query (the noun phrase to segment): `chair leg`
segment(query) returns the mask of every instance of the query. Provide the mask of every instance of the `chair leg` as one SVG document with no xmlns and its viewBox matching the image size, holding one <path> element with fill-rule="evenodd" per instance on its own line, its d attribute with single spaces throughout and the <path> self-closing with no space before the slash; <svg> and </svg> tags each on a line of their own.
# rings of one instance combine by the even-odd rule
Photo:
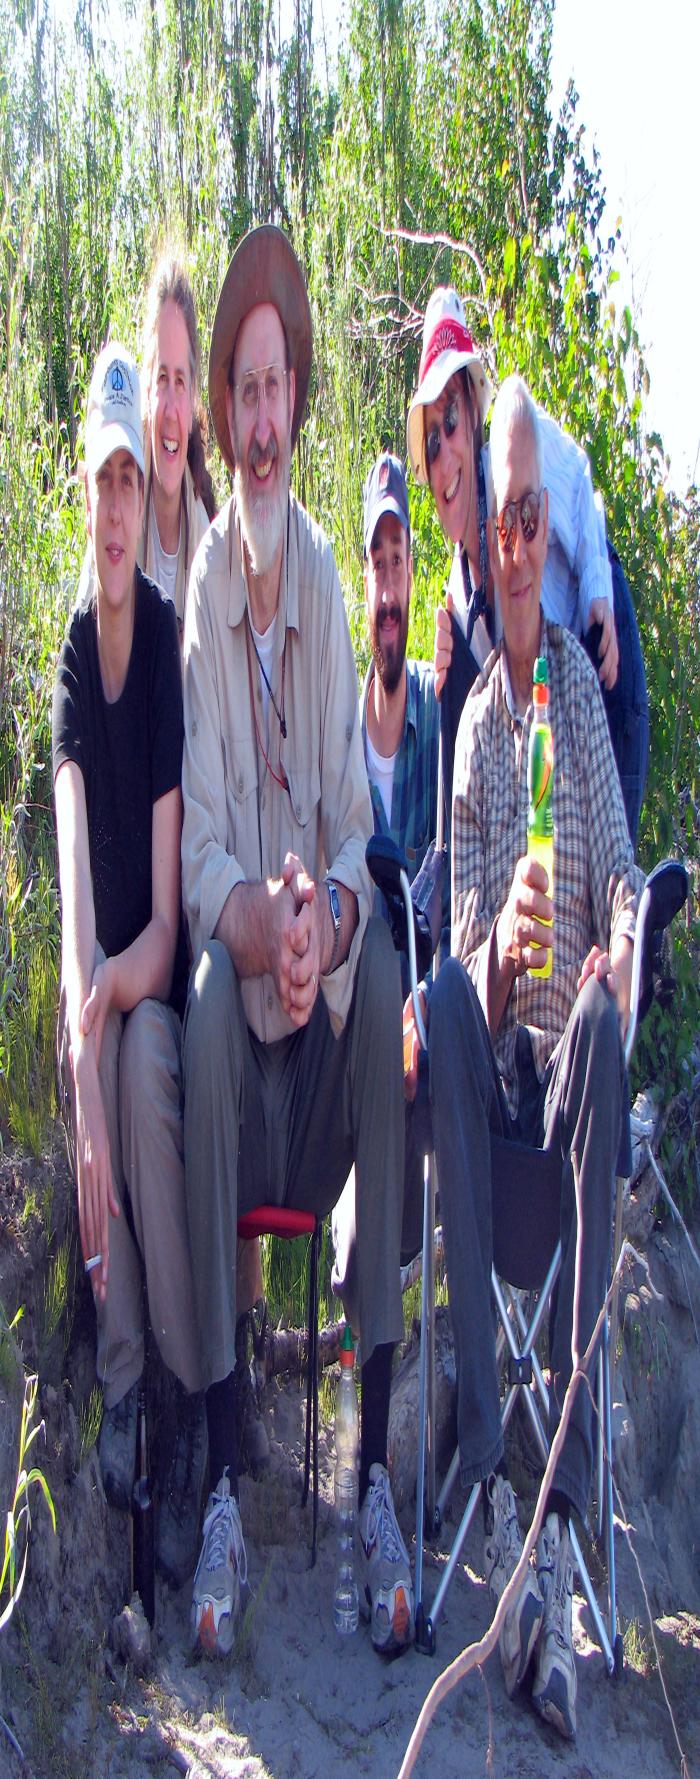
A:
<svg viewBox="0 0 700 1779">
<path fill-rule="evenodd" d="M 421 1292 L 421 1327 L 419 1357 L 419 1409 L 416 1516 L 415 1598 L 416 1602 L 416 1640 L 418 1647 L 422 1647 L 424 1618 L 423 1593 L 423 1541 L 425 1534 L 425 1507 L 426 1451 L 428 1436 L 430 1354 L 427 1330 L 430 1296 L 430 1277 L 429 1256 L 433 1242 L 430 1171 L 430 1163 L 427 1156 L 424 1162 L 424 1193 L 423 1248 Z"/>
<path fill-rule="evenodd" d="M 313 1489 L 311 1567 L 315 1566 L 317 1549 L 318 1491 L 318 1262 L 320 1243 L 320 1225 L 317 1221 L 311 1240 L 309 1260 L 307 1382 L 306 1429 L 304 1482 L 302 1496 L 302 1506 L 306 1505 L 308 1497 L 312 1454 L 313 1450 Z"/>
</svg>

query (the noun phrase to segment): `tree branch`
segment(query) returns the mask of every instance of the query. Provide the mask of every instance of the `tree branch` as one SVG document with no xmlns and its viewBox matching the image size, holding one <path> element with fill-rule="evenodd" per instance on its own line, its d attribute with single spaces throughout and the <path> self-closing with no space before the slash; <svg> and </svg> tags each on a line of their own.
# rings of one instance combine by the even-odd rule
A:
<svg viewBox="0 0 700 1779">
<path fill-rule="evenodd" d="M 511 1604 L 518 1594 L 544 1517 L 544 1508 L 568 1428 L 575 1396 L 595 1353 L 616 1280 L 629 1255 L 645 1270 L 651 1292 L 658 1299 L 660 1295 L 652 1283 L 647 1262 L 629 1242 L 624 1241 L 611 1280 L 585 1352 L 580 1362 L 576 1360 L 563 1402 L 561 1419 L 554 1438 L 538 1496 L 532 1523 L 524 1540 L 522 1553 L 515 1570 L 501 1597 L 490 1627 L 481 1639 L 464 1650 L 436 1681 L 427 1696 L 415 1725 L 398 1777 L 405 1779 L 412 1773 L 427 1730 L 438 1706 L 460 1680 L 485 1662 L 496 1647 L 502 1623 Z M 577 1239 L 577 1279 L 581 1236 L 578 1170 L 574 1165 L 574 1175 L 579 1216 Z M 574 1314 L 572 1321 L 572 1355 L 575 1354 L 576 1340 L 578 1289 L 575 1289 Z"/>
</svg>

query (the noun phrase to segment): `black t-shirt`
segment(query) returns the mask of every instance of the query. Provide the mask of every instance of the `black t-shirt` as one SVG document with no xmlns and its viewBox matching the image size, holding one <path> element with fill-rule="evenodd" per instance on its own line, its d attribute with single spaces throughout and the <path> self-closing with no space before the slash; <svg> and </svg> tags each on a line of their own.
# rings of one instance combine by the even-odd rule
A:
<svg viewBox="0 0 700 1779">
<path fill-rule="evenodd" d="M 75 609 L 59 658 L 53 697 L 52 744 L 54 782 L 60 765 L 69 760 L 78 764 L 84 780 L 97 939 L 108 957 L 116 955 L 133 943 L 152 917 L 152 807 L 159 798 L 180 784 L 183 746 L 182 682 L 176 617 L 173 603 L 137 568 L 133 643 L 125 683 L 120 697 L 112 704 L 104 696 L 98 654 L 95 605 Z M 170 1001 L 180 1012 L 184 1006 L 187 972 L 184 932 L 180 925 Z"/>
</svg>

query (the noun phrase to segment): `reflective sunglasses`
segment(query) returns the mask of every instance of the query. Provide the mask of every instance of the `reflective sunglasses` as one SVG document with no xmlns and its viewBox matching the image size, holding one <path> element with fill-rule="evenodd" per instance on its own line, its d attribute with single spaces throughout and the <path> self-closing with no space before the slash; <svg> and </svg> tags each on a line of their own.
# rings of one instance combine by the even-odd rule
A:
<svg viewBox="0 0 700 1779">
<path fill-rule="evenodd" d="M 286 375 L 286 369 L 276 363 L 267 366 L 247 371 L 234 386 L 240 395 L 243 406 L 249 413 L 258 412 L 261 394 L 264 394 L 267 411 L 274 411 L 278 404 Z"/>
<path fill-rule="evenodd" d="M 498 514 L 496 520 L 496 529 L 501 547 L 506 554 L 512 554 L 515 547 L 516 529 L 519 515 L 524 542 L 528 544 L 532 543 L 539 527 L 543 489 L 538 492 L 530 491 L 523 495 L 520 500 L 507 502 Z"/>
<path fill-rule="evenodd" d="M 459 395 L 455 395 L 446 407 L 441 422 L 436 422 L 431 428 L 426 437 L 425 445 L 427 461 L 432 468 L 438 458 L 441 446 L 441 429 L 448 439 L 452 437 L 457 427 L 459 418 Z"/>
</svg>

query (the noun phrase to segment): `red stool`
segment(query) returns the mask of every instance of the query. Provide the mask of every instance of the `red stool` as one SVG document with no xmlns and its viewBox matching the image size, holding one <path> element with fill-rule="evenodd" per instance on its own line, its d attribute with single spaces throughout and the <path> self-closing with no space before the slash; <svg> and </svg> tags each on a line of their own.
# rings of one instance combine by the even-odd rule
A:
<svg viewBox="0 0 700 1779">
<path fill-rule="evenodd" d="M 307 1395 L 304 1483 L 302 1495 L 302 1508 L 308 1499 L 311 1459 L 312 1427 L 313 1431 L 313 1494 L 311 1566 L 315 1565 L 316 1557 L 318 1502 L 318 1262 L 320 1247 L 320 1223 L 313 1213 L 267 1204 L 240 1215 L 236 1226 L 239 1238 L 248 1239 L 267 1234 L 289 1241 L 305 1234 L 311 1237 L 309 1257 Z"/>
</svg>

